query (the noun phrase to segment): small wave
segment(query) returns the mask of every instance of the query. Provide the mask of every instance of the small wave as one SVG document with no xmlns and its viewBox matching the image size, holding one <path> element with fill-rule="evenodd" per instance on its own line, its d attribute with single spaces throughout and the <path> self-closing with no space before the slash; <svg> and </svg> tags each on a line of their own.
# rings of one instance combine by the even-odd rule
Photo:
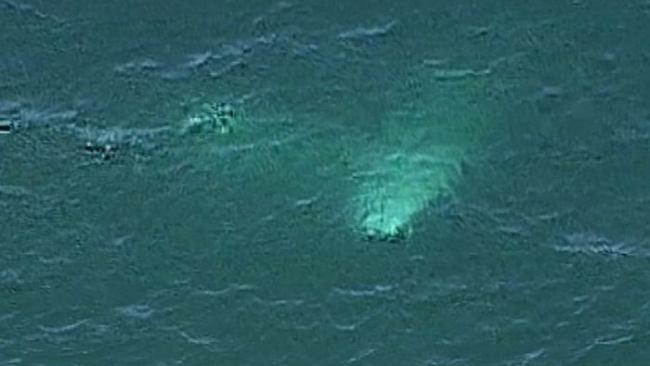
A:
<svg viewBox="0 0 650 366">
<path fill-rule="evenodd" d="M 57 334 L 62 333 L 68 332 L 74 330 L 87 323 L 89 319 L 83 319 L 73 323 L 55 327 L 39 326 L 39 329 L 47 333 Z"/>
<path fill-rule="evenodd" d="M 349 358 L 346 363 L 351 364 L 356 363 L 372 355 L 376 352 L 376 349 L 372 348 L 368 348 L 370 349 L 366 349 L 359 352 L 354 356 Z"/>
<path fill-rule="evenodd" d="M 333 292 L 340 295 L 354 297 L 361 297 L 376 296 L 376 295 L 389 292 L 395 289 L 395 285 L 375 285 L 373 288 L 360 290 L 339 288 L 337 287 L 333 289 Z"/>
<path fill-rule="evenodd" d="M 210 337 L 197 337 L 189 335 L 188 333 L 180 330 L 179 329 L 178 333 L 181 337 L 187 341 L 188 343 L 198 345 L 208 345 L 216 343 L 218 341 L 214 338 Z"/>
<path fill-rule="evenodd" d="M 0 196 L 4 195 L 18 197 L 28 196 L 32 196 L 35 194 L 34 193 L 27 189 L 23 187 L 10 185 L 0 185 Z"/>
<path fill-rule="evenodd" d="M 638 255 L 638 252 L 627 244 L 622 242 L 616 243 L 606 237 L 600 236 L 590 233 L 575 233 L 567 235 L 562 239 L 563 243 L 554 245 L 553 247 L 556 251 L 563 252 L 592 255 L 592 254 L 610 257 L 624 257 Z"/>
<path fill-rule="evenodd" d="M 6 269 L 1 271 L 0 272 L 0 285 L 8 286 L 14 285 L 18 285 L 23 283 L 18 272 L 12 269 Z"/>
<path fill-rule="evenodd" d="M 217 290 L 203 290 L 195 292 L 199 295 L 210 296 L 221 296 L 226 295 L 232 292 L 243 291 L 249 291 L 257 289 L 255 286 L 247 284 L 241 284 L 233 283 L 235 284 L 230 284 L 224 288 Z"/>
<path fill-rule="evenodd" d="M 338 38 L 341 39 L 360 39 L 376 37 L 380 36 L 384 36 L 390 33 L 393 29 L 397 23 L 397 21 L 392 21 L 383 25 L 371 27 L 358 27 L 351 30 L 339 33 Z"/>
<path fill-rule="evenodd" d="M 147 319 L 151 317 L 156 311 L 147 305 L 143 305 L 135 304 L 134 305 L 130 305 L 122 307 L 116 309 L 119 313 L 128 317 L 140 319 Z"/>
<path fill-rule="evenodd" d="M 102 145 L 110 144 L 132 146 L 142 146 L 153 142 L 157 137 L 170 131 L 171 127 L 163 127 L 148 129 L 135 129 L 109 128 L 105 129 L 94 127 L 81 127 L 74 124 L 67 124 L 59 128 L 70 133 L 80 139 Z"/>
<path fill-rule="evenodd" d="M 121 74 L 132 74 L 140 72 L 152 71 L 160 69 L 163 65 L 159 62 L 151 59 L 147 59 L 140 61 L 131 61 L 123 64 L 117 65 L 114 69 L 116 73 Z"/>
<path fill-rule="evenodd" d="M 8 115 L 8 119 L 12 120 L 16 128 L 26 128 L 56 125 L 56 124 L 69 122 L 75 120 L 79 115 L 79 111 L 75 110 L 51 111 L 26 108 L 21 108 Z"/>
</svg>

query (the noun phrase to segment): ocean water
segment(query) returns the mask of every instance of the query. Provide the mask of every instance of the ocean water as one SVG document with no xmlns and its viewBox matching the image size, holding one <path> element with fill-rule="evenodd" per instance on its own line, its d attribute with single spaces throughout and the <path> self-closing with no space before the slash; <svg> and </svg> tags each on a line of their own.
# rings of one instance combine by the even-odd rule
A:
<svg viewBox="0 0 650 366">
<path fill-rule="evenodd" d="M 650 360 L 650 46 L 650 5 L 645 1 L 387 1 L 158 1 L 0 0 L 0 217 L 0 365 L 392 365 L 647 365 Z"/>
</svg>

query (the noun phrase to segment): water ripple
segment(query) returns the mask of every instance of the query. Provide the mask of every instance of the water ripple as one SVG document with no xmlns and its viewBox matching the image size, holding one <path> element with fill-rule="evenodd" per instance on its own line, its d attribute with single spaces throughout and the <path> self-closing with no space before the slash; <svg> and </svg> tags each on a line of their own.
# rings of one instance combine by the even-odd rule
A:
<svg viewBox="0 0 650 366">
<path fill-rule="evenodd" d="M 201 290 L 194 293 L 199 295 L 212 296 L 222 296 L 227 295 L 233 292 L 244 291 L 249 291 L 257 289 L 255 286 L 247 284 L 240 284 L 234 283 L 229 285 L 222 289 L 216 290 Z"/>
<path fill-rule="evenodd" d="M 361 297 L 374 296 L 392 291 L 397 287 L 393 285 L 377 285 L 370 289 L 359 290 L 338 288 L 338 287 L 334 288 L 333 292 L 339 295 L 354 297 Z"/>
<path fill-rule="evenodd" d="M 562 244 L 557 244 L 552 247 L 557 251 L 562 252 L 585 254 L 594 254 L 614 258 L 619 258 L 641 254 L 634 248 L 623 242 L 615 242 L 608 238 L 591 233 L 574 233 L 566 235 L 562 238 Z"/>
<path fill-rule="evenodd" d="M 156 311 L 147 305 L 143 305 L 135 304 L 134 305 L 130 305 L 122 307 L 117 308 L 116 310 L 123 315 L 133 318 L 142 319 L 147 319 L 156 312 Z"/>
<path fill-rule="evenodd" d="M 59 326 L 52 327 L 44 326 L 39 326 L 39 329 L 47 333 L 53 334 L 57 334 L 69 332 L 74 330 L 85 324 L 90 320 L 87 319 L 83 319 L 73 323 Z"/>
<path fill-rule="evenodd" d="M 349 358 L 346 362 L 348 364 L 352 364 L 361 361 L 375 353 L 376 353 L 376 349 L 372 348 L 368 348 L 360 351 L 354 356 Z"/>
<path fill-rule="evenodd" d="M 338 38 L 341 39 L 362 39 L 376 37 L 380 36 L 384 36 L 390 33 L 393 29 L 397 23 L 397 21 L 391 21 L 387 23 L 382 25 L 370 27 L 358 27 L 351 30 L 346 31 L 339 33 Z"/>
</svg>

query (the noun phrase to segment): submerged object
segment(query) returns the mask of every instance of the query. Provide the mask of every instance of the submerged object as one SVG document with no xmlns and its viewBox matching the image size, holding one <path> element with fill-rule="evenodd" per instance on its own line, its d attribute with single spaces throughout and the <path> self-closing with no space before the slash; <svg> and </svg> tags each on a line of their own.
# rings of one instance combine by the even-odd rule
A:
<svg viewBox="0 0 650 366">
<path fill-rule="evenodd" d="M 431 201 L 451 193 L 453 185 L 460 175 L 460 165 L 463 155 L 454 149 L 439 147 L 437 154 L 424 154 L 402 151 L 373 157 L 372 161 L 366 162 L 368 169 L 355 176 L 359 182 L 353 201 L 356 226 L 367 239 L 387 241 L 397 241 L 409 237 L 412 232 L 412 221 L 415 215 L 428 206 Z"/>
<path fill-rule="evenodd" d="M 396 105 L 396 109 L 371 125 L 375 128 L 369 137 L 369 143 L 354 147 L 353 178 L 354 186 L 350 189 L 349 210 L 353 228 L 369 239 L 387 241 L 398 241 L 409 237 L 413 231 L 413 223 L 418 214 L 431 204 L 453 194 L 454 187 L 461 179 L 461 168 L 470 151 L 476 148 L 489 120 L 481 83 L 477 79 L 439 82 L 434 78 L 414 81 L 416 94 L 403 93 L 404 100 Z"/>
</svg>

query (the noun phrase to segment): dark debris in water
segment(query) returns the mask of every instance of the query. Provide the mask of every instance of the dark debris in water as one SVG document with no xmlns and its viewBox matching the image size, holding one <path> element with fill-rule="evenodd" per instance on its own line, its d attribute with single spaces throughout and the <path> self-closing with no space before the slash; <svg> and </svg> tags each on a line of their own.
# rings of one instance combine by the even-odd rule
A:
<svg viewBox="0 0 650 366">
<path fill-rule="evenodd" d="M 13 122 L 9 121 L 0 121 L 0 134 L 7 134 L 11 133 L 14 128 Z"/>
<path fill-rule="evenodd" d="M 119 149 L 118 146 L 109 144 L 95 144 L 87 141 L 83 148 L 85 152 L 104 161 L 113 160 L 116 156 Z"/>
<path fill-rule="evenodd" d="M 409 238 L 410 234 L 410 230 L 405 228 L 399 228 L 396 232 L 392 233 L 386 233 L 374 231 L 365 233 L 363 238 L 367 241 L 372 242 L 397 243 L 401 243 L 405 241 Z"/>
</svg>

